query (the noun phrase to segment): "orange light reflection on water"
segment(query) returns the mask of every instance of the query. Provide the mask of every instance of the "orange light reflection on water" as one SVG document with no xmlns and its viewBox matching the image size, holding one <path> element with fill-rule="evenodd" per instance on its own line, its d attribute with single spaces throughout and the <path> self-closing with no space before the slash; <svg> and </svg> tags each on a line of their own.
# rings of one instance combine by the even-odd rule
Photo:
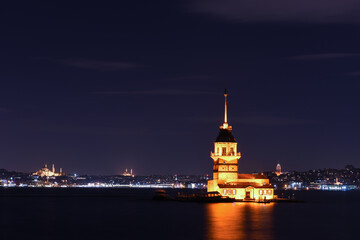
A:
<svg viewBox="0 0 360 240">
<path fill-rule="evenodd" d="M 273 239 L 273 213 L 274 203 L 265 204 L 253 203 L 214 203 L 206 205 L 207 219 L 207 239 L 216 240 L 225 240 L 244 239 L 248 240 L 257 239 L 265 240 L 266 239 Z"/>
</svg>

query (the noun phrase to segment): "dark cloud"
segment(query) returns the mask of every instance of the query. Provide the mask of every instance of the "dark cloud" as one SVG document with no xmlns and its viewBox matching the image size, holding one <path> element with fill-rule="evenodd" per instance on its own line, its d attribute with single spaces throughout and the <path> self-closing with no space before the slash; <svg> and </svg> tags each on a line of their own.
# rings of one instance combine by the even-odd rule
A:
<svg viewBox="0 0 360 240">
<path fill-rule="evenodd" d="M 351 72 L 347 74 L 350 76 L 360 76 L 360 71 L 356 71 L 358 72 Z"/>
<path fill-rule="evenodd" d="M 294 56 L 290 57 L 290 59 L 299 60 L 313 60 L 330 59 L 346 58 L 351 57 L 359 57 L 360 55 L 360 53 L 324 53 L 322 54 L 313 54 Z"/>
<path fill-rule="evenodd" d="M 49 124 L 45 125 L 40 125 L 42 126 L 37 125 L 33 128 L 27 131 L 35 131 L 32 129 L 36 129 L 36 131 L 40 131 L 52 133 L 64 133 L 82 135 L 115 135 L 121 136 L 128 135 L 133 136 L 160 135 L 183 134 L 189 134 L 184 132 L 169 131 L 161 132 L 151 129 L 143 127 L 137 127 L 136 129 L 132 129 L 121 127 L 117 127 L 95 126 L 97 125 L 91 126 L 69 125 L 52 125 Z"/>
<path fill-rule="evenodd" d="M 150 89 L 152 90 L 147 90 L 127 91 L 107 91 L 95 92 L 94 94 L 114 95 L 205 95 L 219 94 L 216 92 L 201 91 L 191 90 L 171 89 Z"/>
<path fill-rule="evenodd" d="M 360 1 L 356 0 L 279 0 L 202 0 L 190 1 L 190 7 L 191 11 L 214 15 L 229 20 L 234 20 L 244 22 L 296 22 L 319 23 L 334 23 L 353 22 L 360 23 Z"/>
<path fill-rule="evenodd" d="M 101 124 L 85 124 L 69 123 L 71 124 L 63 123 L 58 123 L 44 119 L 38 118 L 24 118 L 15 120 L 14 123 L 16 123 L 16 128 L 10 129 L 13 131 L 19 131 L 29 133 L 45 133 L 62 134 L 85 135 L 97 135 L 118 136 L 122 136 L 126 135 L 131 136 L 150 136 L 159 135 L 157 136 L 166 135 L 186 135 L 192 132 L 170 130 L 172 131 L 159 131 L 155 128 L 149 128 L 143 125 L 135 127 L 136 129 L 129 128 L 126 126 L 120 126 L 109 124 L 105 126 Z M 8 125 L 2 123 L 0 118 L 0 131 L 10 130 Z"/>
<path fill-rule="evenodd" d="M 233 122 L 238 124 L 251 125 L 276 126 L 277 125 L 301 125 L 314 124 L 317 122 L 316 121 L 305 119 L 301 119 L 287 116 L 267 114 L 265 113 L 263 114 L 252 114 L 246 115 L 240 118 L 237 118 L 233 119 Z"/>
<path fill-rule="evenodd" d="M 295 125 L 300 125 L 317 124 L 317 121 L 307 119 L 292 117 L 285 114 L 275 113 L 258 113 L 245 113 L 240 117 L 230 117 L 229 125 L 247 125 L 270 126 L 274 126 Z M 198 118 L 194 120 L 202 122 L 213 123 L 219 119 L 215 118 L 208 117 L 206 118 Z M 189 118 L 188 121 L 193 121 L 194 118 Z"/>
<path fill-rule="evenodd" d="M 203 75 L 194 75 L 192 76 L 187 76 L 175 77 L 167 79 L 165 80 L 170 81 L 203 81 L 212 80 L 213 78 L 214 77 Z"/>
<path fill-rule="evenodd" d="M 128 62 L 122 62 L 106 61 L 102 61 L 86 59 L 68 59 L 66 60 L 59 60 L 58 62 L 69 66 L 86 69 L 92 69 L 102 71 L 108 71 L 125 70 L 132 69 L 138 67 L 136 64 Z"/>
</svg>

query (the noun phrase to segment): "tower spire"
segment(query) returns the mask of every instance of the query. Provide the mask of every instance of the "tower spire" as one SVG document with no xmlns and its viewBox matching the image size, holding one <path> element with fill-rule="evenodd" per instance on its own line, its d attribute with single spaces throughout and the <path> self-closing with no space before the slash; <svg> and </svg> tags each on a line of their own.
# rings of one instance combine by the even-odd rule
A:
<svg viewBox="0 0 360 240">
<path fill-rule="evenodd" d="M 224 93 L 225 101 L 225 105 L 224 118 L 224 122 L 222 127 L 223 129 L 227 129 L 228 128 L 227 115 L 227 107 L 228 103 L 227 98 L 227 91 L 226 88 Z"/>
<path fill-rule="evenodd" d="M 225 106 L 224 119 L 224 123 L 227 123 L 227 103 L 228 105 L 227 100 L 227 93 L 226 88 L 224 93 L 225 99 Z"/>
</svg>

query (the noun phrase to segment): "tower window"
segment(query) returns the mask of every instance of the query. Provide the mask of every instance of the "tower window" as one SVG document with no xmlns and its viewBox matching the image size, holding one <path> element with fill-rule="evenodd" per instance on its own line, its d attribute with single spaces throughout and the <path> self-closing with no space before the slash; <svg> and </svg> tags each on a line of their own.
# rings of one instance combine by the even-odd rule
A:
<svg viewBox="0 0 360 240">
<path fill-rule="evenodd" d="M 217 147 L 217 154 L 219 154 L 219 147 Z"/>
<path fill-rule="evenodd" d="M 226 157 L 226 147 L 223 147 L 222 150 L 222 155 L 224 156 L 225 155 Z"/>
<path fill-rule="evenodd" d="M 230 149 L 230 154 L 233 155 L 234 153 L 234 148 L 232 146 Z"/>
</svg>

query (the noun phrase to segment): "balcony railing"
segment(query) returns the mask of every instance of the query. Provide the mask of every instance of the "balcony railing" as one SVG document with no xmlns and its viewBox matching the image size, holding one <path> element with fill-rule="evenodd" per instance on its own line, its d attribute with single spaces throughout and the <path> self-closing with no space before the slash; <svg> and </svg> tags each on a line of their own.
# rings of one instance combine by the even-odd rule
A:
<svg viewBox="0 0 360 240">
<path fill-rule="evenodd" d="M 236 153 L 235 152 L 225 153 L 219 154 L 221 153 L 215 153 L 211 152 L 211 156 L 220 156 L 218 157 L 223 156 L 241 156 L 240 152 Z"/>
</svg>

